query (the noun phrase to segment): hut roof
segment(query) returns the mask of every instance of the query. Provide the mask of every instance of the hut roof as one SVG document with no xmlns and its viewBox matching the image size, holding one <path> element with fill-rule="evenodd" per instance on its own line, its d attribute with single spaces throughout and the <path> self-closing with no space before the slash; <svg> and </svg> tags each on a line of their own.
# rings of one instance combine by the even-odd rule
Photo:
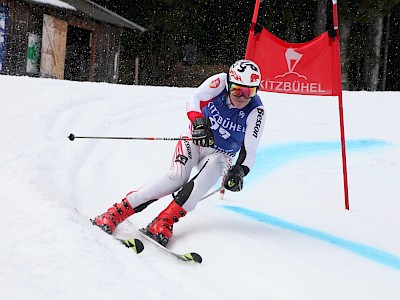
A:
<svg viewBox="0 0 400 300">
<path fill-rule="evenodd" d="M 101 21 L 121 27 L 142 32 L 146 31 L 145 28 L 129 20 L 106 8 L 92 1 L 88 0 L 23 0 L 23 1 L 40 5 L 56 7 L 62 10 L 68 10 L 77 12 L 82 13 L 87 16 L 93 19 Z"/>
</svg>

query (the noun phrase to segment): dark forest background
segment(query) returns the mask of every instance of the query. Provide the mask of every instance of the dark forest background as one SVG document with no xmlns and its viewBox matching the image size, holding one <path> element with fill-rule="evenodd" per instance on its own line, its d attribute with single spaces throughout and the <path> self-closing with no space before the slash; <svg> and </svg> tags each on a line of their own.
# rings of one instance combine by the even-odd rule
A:
<svg viewBox="0 0 400 300">
<path fill-rule="evenodd" d="M 255 0 L 210 0 L 206 1 L 198 0 L 96 0 L 97 3 L 146 28 L 146 33 L 139 35 L 134 32 L 125 31 L 123 35 L 123 46 L 121 50 L 120 83 L 131 84 L 135 81 L 135 58 L 139 57 L 139 84 L 181 86 L 196 86 L 208 76 L 216 72 L 226 71 L 230 64 L 236 60 L 244 57 L 248 31 L 251 22 Z M 400 90 L 400 0 L 338 0 L 341 43 L 342 81 L 344 90 Z M 332 28 L 332 0 L 263 0 L 260 8 L 258 22 L 278 37 L 289 42 L 304 42 L 312 39 L 322 32 Z"/>
</svg>

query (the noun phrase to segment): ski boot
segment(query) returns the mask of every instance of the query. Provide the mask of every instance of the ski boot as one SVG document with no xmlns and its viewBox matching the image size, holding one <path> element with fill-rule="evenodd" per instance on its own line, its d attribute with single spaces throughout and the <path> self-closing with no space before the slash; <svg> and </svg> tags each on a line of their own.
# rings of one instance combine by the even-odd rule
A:
<svg viewBox="0 0 400 300">
<path fill-rule="evenodd" d="M 173 200 L 168 207 L 159 214 L 147 227 L 144 231 L 144 233 L 160 244 L 166 247 L 166 245 L 173 234 L 173 224 L 179 221 L 179 218 L 184 217 L 187 212 L 178 204 Z"/>
<path fill-rule="evenodd" d="M 104 231 L 109 234 L 112 234 L 115 230 L 117 225 L 122 222 L 130 216 L 135 213 L 135 212 L 126 198 L 124 198 L 121 203 L 116 203 L 110 208 L 106 212 L 92 220 L 93 225 L 97 225 Z"/>
</svg>

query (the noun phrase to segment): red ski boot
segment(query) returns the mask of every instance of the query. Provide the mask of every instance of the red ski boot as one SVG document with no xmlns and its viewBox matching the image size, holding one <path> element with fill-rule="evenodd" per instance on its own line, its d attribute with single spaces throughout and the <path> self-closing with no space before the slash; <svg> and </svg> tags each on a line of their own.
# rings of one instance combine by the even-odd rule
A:
<svg viewBox="0 0 400 300">
<path fill-rule="evenodd" d="M 93 225 L 97 225 L 108 234 L 112 234 L 115 230 L 117 225 L 121 223 L 135 212 L 131 206 L 126 198 L 124 198 L 121 203 L 116 203 L 110 208 L 106 212 L 92 220 Z"/>
<path fill-rule="evenodd" d="M 179 218 L 185 216 L 187 212 L 179 205 L 173 200 L 168 207 L 164 210 L 147 226 L 146 230 L 146 234 L 162 245 L 165 246 L 173 234 L 173 224 L 179 221 Z"/>
</svg>

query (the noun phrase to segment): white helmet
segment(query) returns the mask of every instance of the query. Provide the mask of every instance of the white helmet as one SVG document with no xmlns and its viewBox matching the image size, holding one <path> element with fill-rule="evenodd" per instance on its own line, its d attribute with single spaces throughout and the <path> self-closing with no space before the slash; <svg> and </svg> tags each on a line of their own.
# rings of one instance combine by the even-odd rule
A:
<svg viewBox="0 0 400 300">
<path fill-rule="evenodd" d="M 250 60 L 238 60 L 230 67 L 228 77 L 228 83 L 233 83 L 241 86 L 254 87 L 259 87 L 261 83 L 261 75 L 260 70 L 256 63 Z"/>
</svg>

